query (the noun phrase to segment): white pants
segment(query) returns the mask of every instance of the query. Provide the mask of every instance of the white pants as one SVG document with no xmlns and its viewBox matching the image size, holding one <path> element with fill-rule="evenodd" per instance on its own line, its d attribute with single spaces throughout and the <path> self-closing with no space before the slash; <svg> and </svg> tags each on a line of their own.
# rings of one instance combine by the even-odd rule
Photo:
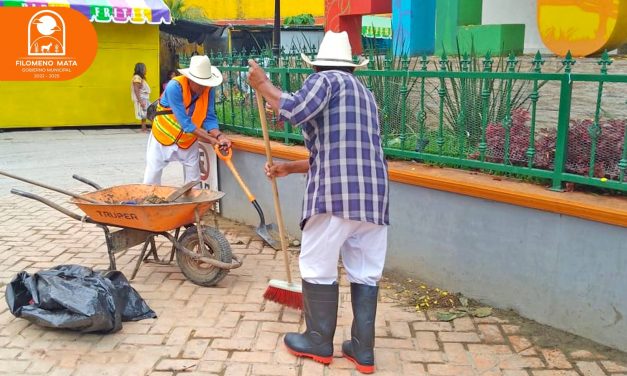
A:
<svg viewBox="0 0 627 376">
<path fill-rule="evenodd" d="M 338 262 L 340 254 L 349 282 L 375 286 L 382 276 L 387 247 L 387 226 L 345 219 L 328 214 L 318 214 L 309 218 L 303 230 L 301 250 L 299 261 L 301 276 L 307 282 L 317 284 L 332 284 L 338 280 Z"/>
<path fill-rule="evenodd" d="M 161 179 L 163 170 L 169 162 L 176 161 L 181 162 L 183 166 L 184 178 L 185 183 L 196 180 L 200 180 L 199 151 L 199 145 L 198 141 L 193 144 L 187 149 L 180 148 L 175 144 L 169 146 L 165 146 L 158 142 L 151 132 L 148 141 L 146 156 L 146 166 L 143 183 L 161 185 Z"/>
</svg>

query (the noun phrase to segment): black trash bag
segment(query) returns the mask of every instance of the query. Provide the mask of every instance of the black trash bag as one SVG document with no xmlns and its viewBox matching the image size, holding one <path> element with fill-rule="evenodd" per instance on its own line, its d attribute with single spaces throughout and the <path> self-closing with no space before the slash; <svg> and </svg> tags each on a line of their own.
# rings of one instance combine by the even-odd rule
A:
<svg viewBox="0 0 627 376">
<path fill-rule="evenodd" d="M 88 332 L 111 333 L 122 329 L 122 321 L 135 321 L 147 318 L 155 318 L 156 316 L 120 271 L 110 271 L 103 274 L 81 265 L 60 265 L 48 270 L 37 272 L 32 276 L 25 272 L 20 272 L 6 288 L 6 300 L 12 314 L 42 326 Z"/>
</svg>

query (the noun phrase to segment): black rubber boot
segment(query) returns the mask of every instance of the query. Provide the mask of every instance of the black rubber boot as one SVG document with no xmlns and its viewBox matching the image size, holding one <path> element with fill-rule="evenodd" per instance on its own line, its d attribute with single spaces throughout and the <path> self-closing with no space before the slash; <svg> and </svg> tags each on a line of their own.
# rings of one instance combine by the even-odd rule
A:
<svg viewBox="0 0 627 376">
<path fill-rule="evenodd" d="M 336 330 L 339 289 L 339 284 L 326 285 L 320 284 L 312 284 L 303 280 L 302 285 L 304 306 L 303 310 L 307 329 L 304 333 L 287 333 L 284 339 L 284 342 L 289 352 L 300 357 L 308 357 L 318 362 L 325 364 L 331 363 L 333 356 L 333 338 Z"/>
<path fill-rule="evenodd" d="M 352 308 L 354 317 L 351 329 L 351 340 L 343 342 L 342 347 L 343 356 L 353 362 L 359 372 L 369 374 L 375 372 L 374 357 L 375 321 L 377 305 L 378 286 L 370 286 L 362 284 L 351 283 L 351 292 Z"/>
</svg>

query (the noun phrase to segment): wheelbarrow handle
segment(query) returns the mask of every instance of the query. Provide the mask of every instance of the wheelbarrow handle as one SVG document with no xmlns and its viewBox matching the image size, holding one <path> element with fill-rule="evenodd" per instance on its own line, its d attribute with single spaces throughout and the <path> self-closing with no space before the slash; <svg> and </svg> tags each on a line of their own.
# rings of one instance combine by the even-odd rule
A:
<svg viewBox="0 0 627 376">
<path fill-rule="evenodd" d="M 24 197 L 38 201 L 54 209 L 55 209 L 68 216 L 79 221 L 84 221 L 90 223 L 96 223 L 91 218 L 87 216 L 83 217 L 62 207 L 57 204 L 38 195 L 13 188 L 9 191 L 12 193 Z"/>
<path fill-rule="evenodd" d="M 88 179 L 75 174 L 71 177 L 74 178 L 74 179 L 84 183 L 93 187 L 97 190 L 101 190 L 102 188 L 100 185 Z"/>
<path fill-rule="evenodd" d="M 0 175 L 2 175 L 18 180 L 34 185 L 47 189 L 79 199 L 93 203 L 102 204 L 102 202 L 89 198 L 81 196 L 65 190 L 47 185 L 42 183 L 36 182 L 32 180 L 14 175 L 0 170 Z"/>
</svg>

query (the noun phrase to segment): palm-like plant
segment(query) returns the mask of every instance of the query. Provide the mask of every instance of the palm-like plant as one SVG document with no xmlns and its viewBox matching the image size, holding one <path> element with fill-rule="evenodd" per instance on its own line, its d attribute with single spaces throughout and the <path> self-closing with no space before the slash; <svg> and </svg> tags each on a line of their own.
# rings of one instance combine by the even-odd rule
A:
<svg viewBox="0 0 627 376">
<path fill-rule="evenodd" d="M 179 20 L 202 21 L 207 19 L 206 13 L 204 9 L 200 7 L 191 5 L 192 6 L 188 6 L 185 2 L 185 0 L 166 0 L 164 1 L 170 10 L 171 16 L 174 21 Z"/>
<path fill-rule="evenodd" d="M 204 9 L 200 7 L 186 4 L 185 0 L 163 0 L 170 10 L 171 16 L 174 23 L 178 20 L 185 20 L 199 22 L 207 22 L 208 20 Z M 163 32 L 160 32 L 160 40 L 162 48 L 165 48 L 170 52 L 166 55 L 162 55 L 165 64 L 162 64 L 161 75 L 164 76 L 169 69 L 165 67 L 169 67 L 176 68 L 176 63 L 174 59 L 176 52 L 188 43 L 185 38 L 180 37 Z"/>
</svg>

